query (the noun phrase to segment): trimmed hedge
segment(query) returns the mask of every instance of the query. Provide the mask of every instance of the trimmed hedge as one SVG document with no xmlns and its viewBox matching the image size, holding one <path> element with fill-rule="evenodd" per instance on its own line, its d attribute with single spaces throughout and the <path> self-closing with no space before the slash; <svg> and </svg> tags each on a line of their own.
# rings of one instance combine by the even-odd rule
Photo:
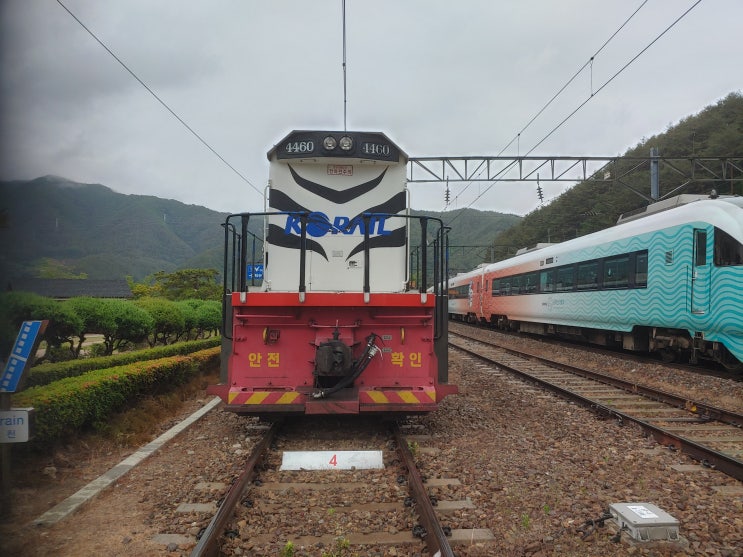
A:
<svg viewBox="0 0 743 557">
<path fill-rule="evenodd" d="M 24 383 L 24 388 L 47 385 L 51 383 L 65 378 L 79 376 L 91 371 L 109 368 L 147 360 L 152 360 L 179 355 L 185 355 L 217 346 L 222 342 L 220 337 L 184 342 L 144 350 L 140 350 L 102 357 L 53 363 L 44 363 L 31 369 Z"/>
<path fill-rule="evenodd" d="M 187 382 L 199 373 L 218 367 L 220 358 L 220 347 L 214 347 L 185 356 L 177 356 L 133 363 L 127 365 L 91 371 L 81 376 L 66 378 L 44 386 L 33 387 L 13 396 L 14 407 L 35 407 L 35 423 L 33 443 L 39 445 L 55 442 L 86 427 L 102 423 L 114 412 L 121 410 L 141 396 L 166 392 L 176 385 Z"/>
</svg>

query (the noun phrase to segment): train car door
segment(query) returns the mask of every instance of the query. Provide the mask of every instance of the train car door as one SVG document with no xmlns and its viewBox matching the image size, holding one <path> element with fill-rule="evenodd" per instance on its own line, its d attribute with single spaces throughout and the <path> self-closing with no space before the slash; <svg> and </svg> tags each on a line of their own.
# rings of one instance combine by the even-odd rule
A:
<svg viewBox="0 0 743 557">
<path fill-rule="evenodd" d="M 475 277 L 470 284 L 470 310 L 474 318 L 475 322 L 477 322 L 481 315 L 481 286 L 480 277 Z"/>
<path fill-rule="evenodd" d="M 482 274 L 478 277 L 477 284 L 477 313 L 478 319 L 482 320 L 483 314 L 483 276 Z"/>
<path fill-rule="evenodd" d="M 470 281 L 468 287 L 467 316 L 467 321 L 469 321 L 473 312 L 474 285 L 474 281 Z"/>
<path fill-rule="evenodd" d="M 484 321 L 485 317 L 484 312 L 485 294 L 486 296 L 485 287 L 485 271 L 484 266 L 479 272 L 480 273 L 476 278 L 476 294 L 477 298 L 476 307 L 477 315 L 479 320 Z"/>
<path fill-rule="evenodd" d="M 703 229 L 694 229 L 694 241 L 692 263 L 691 288 L 691 312 L 694 314 L 704 314 L 708 311 L 710 302 L 710 285 L 711 281 L 710 276 L 711 271 L 709 261 L 707 255 L 707 231 Z"/>
</svg>

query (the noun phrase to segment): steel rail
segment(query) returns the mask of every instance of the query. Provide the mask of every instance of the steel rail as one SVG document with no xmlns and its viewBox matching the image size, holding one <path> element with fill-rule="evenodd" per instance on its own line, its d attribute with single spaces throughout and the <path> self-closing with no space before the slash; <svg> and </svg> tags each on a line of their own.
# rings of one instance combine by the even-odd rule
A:
<svg viewBox="0 0 743 557">
<path fill-rule="evenodd" d="M 715 362 L 693 364 L 676 361 L 666 361 L 638 352 L 633 352 L 617 348 L 613 348 L 603 345 L 599 345 L 553 336 L 546 337 L 538 334 L 527 333 L 496 328 L 485 325 L 472 324 L 457 320 L 450 320 L 449 329 L 455 334 L 470 338 L 468 331 L 478 330 L 491 331 L 503 336 L 515 338 L 527 338 L 538 339 L 539 342 L 565 348 L 589 352 L 596 355 L 605 355 L 609 357 L 645 364 L 650 364 L 672 370 L 691 372 L 697 375 L 702 375 L 743 382 L 743 374 L 738 374 L 723 367 L 715 367 Z M 536 353 L 533 357 L 539 357 Z M 733 416 L 738 417 L 735 413 Z M 524 353 L 528 353 L 525 349 Z"/>
<path fill-rule="evenodd" d="M 409 488 L 416 502 L 420 520 L 426 532 L 424 540 L 430 555 L 437 557 L 454 557 L 454 553 L 444 532 L 436 516 L 434 508 L 414 460 L 413 456 L 401 431 L 398 424 L 394 422 L 392 429 L 398 448 L 408 472 Z"/>
<path fill-rule="evenodd" d="M 510 354 L 531 359 L 561 370 L 606 384 L 636 394 L 683 409 L 698 415 L 705 420 L 715 420 L 739 427 L 743 427 L 743 415 L 702 402 L 679 396 L 669 392 L 641 385 L 599 372 L 554 361 L 526 351 L 519 351 L 496 345 L 458 332 L 450 332 L 450 334 L 457 335 L 467 339 L 487 344 Z"/>
<path fill-rule="evenodd" d="M 219 508 L 202 535 L 199 541 L 191 553 L 191 557 L 215 557 L 219 554 L 218 541 L 234 514 L 234 511 L 255 475 L 256 466 L 264 456 L 277 432 L 282 425 L 282 421 L 275 421 L 260 441 L 256 445 L 247 460 L 243 471 L 233 484 L 223 500 Z"/>
<path fill-rule="evenodd" d="M 517 375 L 528 379 L 562 396 L 602 414 L 614 417 L 623 422 L 633 422 L 652 434 L 656 441 L 666 446 L 671 445 L 704 464 L 719 470 L 739 481 L 743 481 L 743 462 L 725 454 L 695 442 L 642 419 L 603 404 L 589 397 L 584 396 L 526 372 L 488 357 L 477 352 L 450 342 L 451 346 L 485 362 L 495 365 Z M 613 387 L 646 397 L 696 414 L 692 406 L 687 408 L 685 399 L 646 387 L 641 386 L 602 374 L 556 362 L 530 354 L 491 345 L 489 342 L 458 335 L 483 344 L 492 346 L 504 352 L 543 364 L 596 381 L 608 384 Z M 739 427 L 743 416 L 700 403 L 701 408 L 718 411 L 723 415 L 733 416 L 736 421 L 727 424 Z M 685 403 L 680 405 L 662 400 L 664 395 Z M 725 421 L 715 416 L 716 421 Z M 708 420 L 705 414 L 704 421 Z"/>
</svg>

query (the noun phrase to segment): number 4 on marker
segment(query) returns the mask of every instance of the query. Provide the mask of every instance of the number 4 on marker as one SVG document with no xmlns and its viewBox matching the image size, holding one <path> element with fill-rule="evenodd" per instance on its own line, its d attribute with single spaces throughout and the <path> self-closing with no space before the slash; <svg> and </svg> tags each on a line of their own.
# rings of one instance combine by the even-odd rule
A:
<svg viewBox="0 0 743 557">
<path fill-rule="evenodd" d="M 330 460 L 329 463 L 331 466 L 337 466 L 338 462 L 337 461 L 337 455 L 334 454 Z"/>
</svg>

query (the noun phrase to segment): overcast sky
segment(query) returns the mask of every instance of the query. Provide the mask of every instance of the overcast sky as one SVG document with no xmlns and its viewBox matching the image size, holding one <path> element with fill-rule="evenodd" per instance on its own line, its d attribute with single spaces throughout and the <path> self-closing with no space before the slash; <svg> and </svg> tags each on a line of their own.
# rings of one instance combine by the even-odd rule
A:
<svg viewBox="0 0 743 557">
<path fill-rule="evenodd" d="M 0 180 L 30 179 L 52 173 L 78 182 L 103 184 L 118 192 L 159 196 L 226 212 L 262 211 L 262 192 L 268 176 L 267 151 L 292 129 L 343 129 L 342 0 L 210 0 L 62 0 L 65 5 L 181 118 L 253 185 L 244 181 L 191 134 L 54 0 L 0 0 L 2 94 Z M 742 0 L 703 0 L 608 85 L 603 85 L 697 1 L 694 0 L 407 0 L 346 1 L 348 130 L 383 131 L 411 156 L 516 155 L 616 155 L 743 87 L 743 44 L 740 37 L 743 8 Z M 486 185 L 451 185 L 454 208 L 469 207 L 525 214 L 538 206 L 535 184 Z M 414 209 L 444 210 L 443 184 L 411 185 Z M 594 54 L 594 60 L 530 126 L 526 124 Z M 593 98 L 564 125 L 532 151 L 557 124 L 593 94 Z M 543 184 L 548 201 L 567 186 Z M 636 15 L 601 49 L 638 7 Z"/>
</svg>

